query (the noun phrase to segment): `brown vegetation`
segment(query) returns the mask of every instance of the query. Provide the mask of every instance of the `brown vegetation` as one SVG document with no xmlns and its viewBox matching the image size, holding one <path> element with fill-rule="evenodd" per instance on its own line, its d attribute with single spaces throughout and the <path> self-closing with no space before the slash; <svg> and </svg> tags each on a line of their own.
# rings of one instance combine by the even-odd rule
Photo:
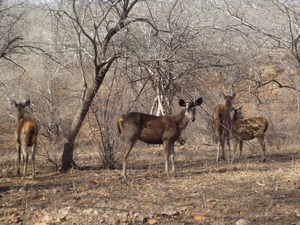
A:
<svg viewBox="0 0 300 225">
<path fill-rule="evenodd" d="M 14 136 L 17 148 L 18 155 L 18 159 L 17 174 L 20 175 L 20 168 L 21 152 L 22 152 L 24 164 L 23 175 L 23 179 L 26 175 L 26 170 L 28 161 L 29 153 L 29 149 L 27 148 L 31 148 L 32 173 L 33 178 L 35 178 L 35 154 L 37 142 L 38 130 L 38 125 L 34 117 L 28 116 L 25 117 L 25 107 L 30 105 L 30 100 L 28 100 L 24 103 L 18 103 L 14 100 L 11 100 L 12 105 L 13 105 L 17 108 L 18 114 L 18 121 L 15 128 L 14 132 Z"/>
<path fill-rule="evenodd" d="M 141 113 L 135 112 L 131 112 L 126 114 L 119 117 L 117 125 L 119 132 L 122 136 L 124 140 L 125 144 L 125 148 L 123 158 L 123 169 L 122 174 L 126 180 L 127 178 L 126 172 L 127 160 L 128 156 L 133 146 L 138 139 L 146 143 L 151 144 L 163 144 L 165 152 L 165 169 L 169 178 L 169 158 L 171 158 L 172 167 L 173 175 L 175 175 L 175 167 L 174 160 L 175 156 L 174 147 L 174 142 L 178 140 L 182 132 L 186 127 L 190 120 L 195 121 L 195 106 L 202 104 L 202 98 L 200 98 L 195 101 L 190 101 L 186 102 L 182 99 L 179 100 L 179 106 L 186 108 L 177 115 L 173 115 L 157 116 Z"/>
</svg>

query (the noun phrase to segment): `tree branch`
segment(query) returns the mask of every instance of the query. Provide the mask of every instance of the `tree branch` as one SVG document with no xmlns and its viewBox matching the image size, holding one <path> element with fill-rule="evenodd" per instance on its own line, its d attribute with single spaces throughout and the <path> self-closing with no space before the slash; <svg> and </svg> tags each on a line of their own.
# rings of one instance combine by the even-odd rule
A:
<svg viewBox="0 0 300 225">
<path fill-rule="evenodd" d="M 264 83 L 260 83 L 259 86 L 260 87 L 265 86 L 271 83 L 275 83 L 277 84 L 279 88 L 286 88 L 294 90 L 298 90 L 296 88 L 288 85 L 284 85 L 282 84 L 278 81 L 274 79 L 271 80 Z"/>
</svg>

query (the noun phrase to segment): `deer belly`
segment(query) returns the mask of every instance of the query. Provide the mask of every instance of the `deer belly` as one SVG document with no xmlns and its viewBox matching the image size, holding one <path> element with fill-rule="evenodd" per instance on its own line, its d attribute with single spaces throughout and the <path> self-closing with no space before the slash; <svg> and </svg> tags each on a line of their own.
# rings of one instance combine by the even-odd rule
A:
<svg viewBox="0 0 300 225">
<path fill-rule="evenodd" d="M 140 135 L 139 139 L 144 142 L 150 144 L 163 144 L 162 139 L 162 134 L 158 131 L 157 131 L 150 129 L 143 129 L 143 130 Z"/>
<path fill-rule="evenodd" d="M 252 126 L 242 126 L 237 128 L 235 127 L 233 128 L 233 132 L 234 136 L 235 136 L 242 140 L 250 140 L 254 139 L 257 135 L 258 132 L 255 130 L 254 130 Z"/>
</svg>

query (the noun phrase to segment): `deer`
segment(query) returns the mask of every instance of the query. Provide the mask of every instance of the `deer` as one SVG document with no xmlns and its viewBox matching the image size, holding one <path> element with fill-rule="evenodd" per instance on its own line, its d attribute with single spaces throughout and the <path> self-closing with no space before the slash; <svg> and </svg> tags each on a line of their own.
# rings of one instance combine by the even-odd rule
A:
<svg viewBox="0 0 300 225">
<path fill-rule="evenodd" d="M 226 161 L 225 148 L 225 139 L 227 139 L 227 143 L 229 150 L 231 156 L 230 141 L 230 135 L 232 123 L 230 112 L 233 102 L 234 98 L 236 97 L 236 93 L 234 91 L 232 95 L 225 95 L 222 91 L 221 93 L 220 91 L 219 96 L 225 99 L 225 104 L 220 104 L 215 107 L 213 111 L 212 118 L 212 126 L 215 133 L 217 137 L 218 143 L 217 162 L 221 160 L 222 160 Z"/>
<path fill-rule="evenodd" d="M 242 154 L 243 142 L 248 140 L 257 139 L 258 142 L 261 147 L 262 151 L 262 162 L 265 162 L 266 158 L 266 154 L 265 143 L 264 138 L 268 128 L 268 124 L 269 124 L 267 119 L 263 117 L 253 117 L 245 120 L 242 111 L 242 106 L 237 109 L 236 110 L 233 106 L 231 110 L 233 112 L 232 117 L 232 132 L 234 141 L 234 145 L 233 147 L 234 151 L 234 155 L 235 155 L 238 143 L 239 145 L 240 152 L 239 156 L 239 160 L 241 160 L 242 156 Z"/>
<path fill-rule="evenodd" d="M 18 154 L 18 158 L 17 175 L 20 176 L 20 167 L 21 155 L 22 153 L 24 164 L 22 180 L 26 176 L 26 172 L 29 154 L 29 147 L 31 150 L 32 174 L 33 179 L 35 179 L 35 155 L 37 142 L 38 130 L 38 124 L 35 118 L 31 116 L 25 116 L 25 107 L 30 105 L 30 100 L 28 100 L 23 103 L 18 103 L 14 100 L 11 100 L 11 104 L 16 107 L 18 114 L 18 121 L 14 130 L 14 141 L 15 139 Z"/>
<path fill-rule="evenodd" d="M 126 114 L 120 116 L 118 119 L 117 125 L 119 133 L 122 137 L 125 143 L 125 148 L 123 153 L 122 168 L 122 175 L 127 181 L 127 174 L 126 169 L 128 156 L 135 143 L 139 140 L 149 144 L 162 144 L 164 148 L 165 156 L 165 169 L 168 178 L 170 178 L 169 171 L 169 159 L 171 159 L 173 177 L 175 177 L 176 173 L 174 160 L 175 156 L 174 148 L 174 144 L 179 138 L 182 132 L 187 126 L 190 120 L 195 122 L 195 116 L 196 106 L 200 106 L 202 103 L 202 99 L 201 97 L 194 101 L 185 101 L 180 98 L 178 103 L 180 107 L 186 108 L 176 115 L 170 115 L 158 116 L 137 112 L 130 112 Z"/>
</svg>

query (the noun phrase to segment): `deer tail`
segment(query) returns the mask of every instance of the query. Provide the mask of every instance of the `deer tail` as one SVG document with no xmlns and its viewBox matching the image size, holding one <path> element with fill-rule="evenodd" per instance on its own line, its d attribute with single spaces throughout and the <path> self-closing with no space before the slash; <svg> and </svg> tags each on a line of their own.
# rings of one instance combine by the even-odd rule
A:
<svg viewBox="0 0 300 225">
<path fill-rule="evenodd" d="M 25 137 L 27 145 L 28 146 L 32 146 L 34 144 L 33 139 L 34 134 L 35 136 L 36 130 L 36 129 L 34 125 L 30 125 L 29 127 L 28 125 L 28 130 L 26 132 Z"/>
<path fill-rule="evenodd" d="M 122 125 L 123 119 L 124 121 L 123 115 L 119 117 L 117 124 L 117 126 L 119 134 L 121 134 Z"/>
</svg>

